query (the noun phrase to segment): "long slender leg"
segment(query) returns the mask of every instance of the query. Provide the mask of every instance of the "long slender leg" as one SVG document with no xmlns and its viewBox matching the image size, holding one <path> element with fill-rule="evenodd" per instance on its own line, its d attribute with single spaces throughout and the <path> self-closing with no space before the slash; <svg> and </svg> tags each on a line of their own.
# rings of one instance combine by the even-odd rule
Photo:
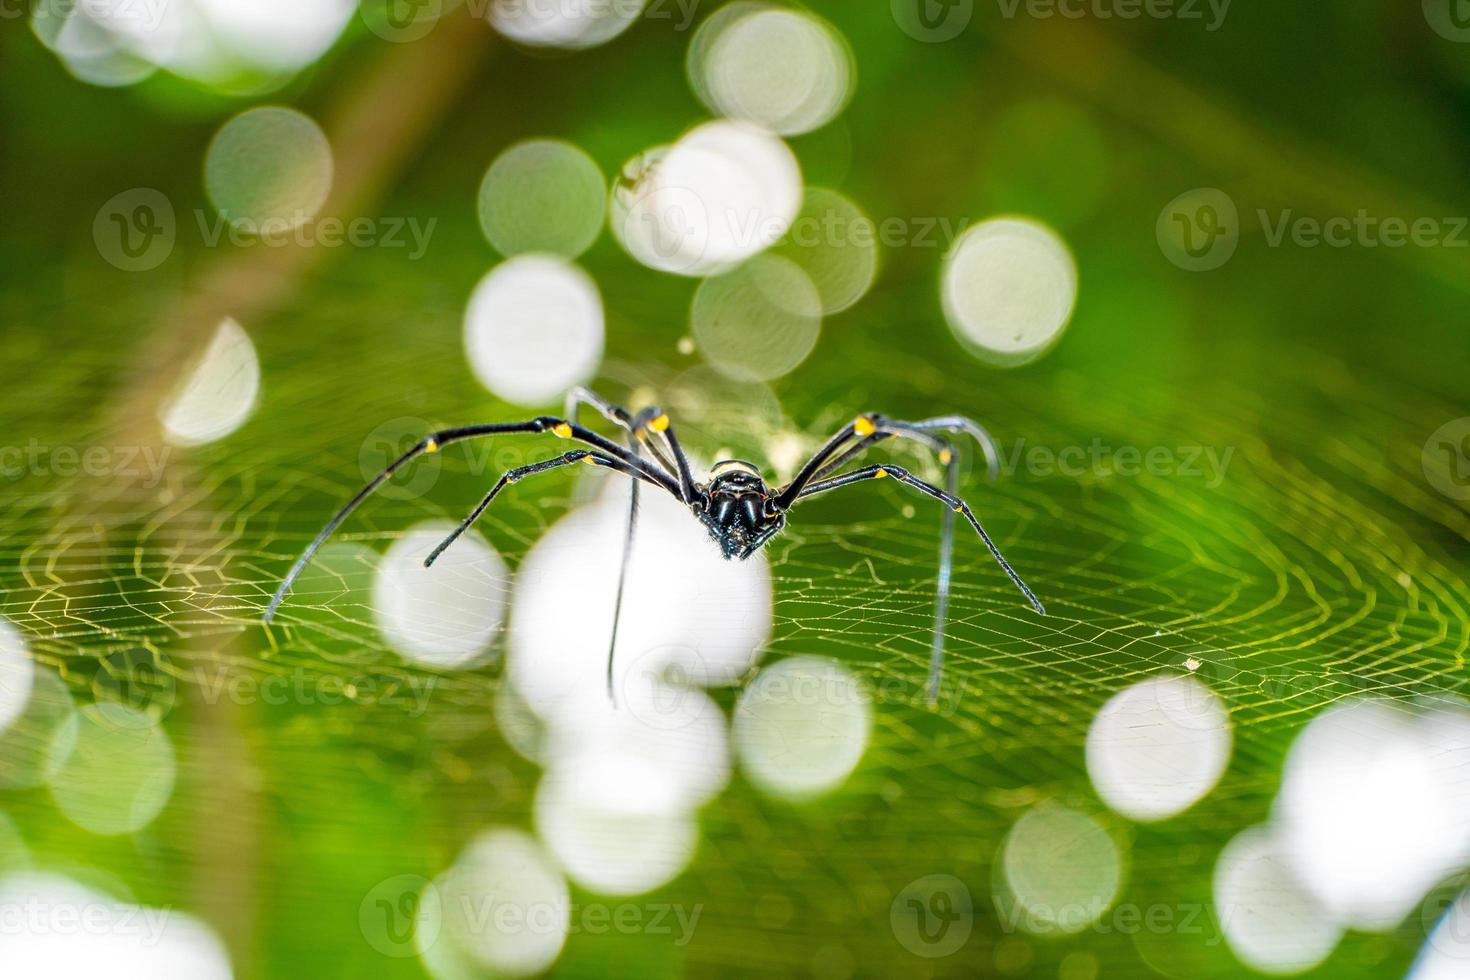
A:
<svg viewBox="0 0 1470 980">
<path fill-rule="evenodd" d="M 575 422 L 577 408 L 581 403 L 591 406 L 609 420 L 625 429 L 629 436 L 629 449 L 637 458 L 640 445 L 646 445 L 660 465 L 678 481 L 681 499 L 686 503 L 691 502 L 696 494 L 688 462 L 665 413 L 657 408 L 645 408 L 636 417 L 630 417 L 626 410 L 604 399 L 589 389 L 579 386 L 567 395 L 567 413 Z M 614 612 L 606 668 L 606 681 L 609 700 L 615 705 L 614 675 L 615 653 L 627 576 L 636 529 L 639 499 L 639 480 L 630 484 L 630 498 L 625 538 L 616 589 Z M 659 442 L 658 435 L 663 436 L 664 444 Z"/>
<path fill-rule="evenodd" d="M 876 433 L 876 417 L 873 413 L 859 416 L 839 430 L 805 463 L 789 483 L 777 492 L 774 503 L 777 508 L 784 510 L 790 508 L 832 459 L 854 438 L 862 440 Z"/>
<path fill-rule="evenodd" d="M 591 430 L 555 417 L 544 416 L 522 422 L 485 424 L 441 430 L 422 439 L 371 480 L 337 511 L 293 565 L 272 597 L 263 618 L 264 623 L 270 623 L 286 594 L 315 554 L 331 535 L 362 502 L 405 465 L 421 455 L 434 453 L 449 444 L 467 439 L 502 434 L 530 434 L 551 432 L 560 438 L 573 439 L 591 445 L 626 464 L 646 478 L 682 499 L 682 493 L 677 483 L 668 475 Z"/>
<path fill-rule="evenodd" d="M 631 434 L 637 434 L 633 418 L 627 410 L 605 399 L 587 387 L 577 386 L 567 394 L 565 416 L 574 423 L 578 422 L 579 407 L 585 405 L 594 409 L 606 419 Z M 657 462 L 672 478 L 677 480 L 678 469 L 658 442 L 647 438 L 645 433 L 644 442 Z"/>
<path fill-rule="evenodd" d="M 891 477 L 946 504 L 951 516 L 942 529 L 939 592 L 936 604 L 935 640 L 932 650 L 928 693 L 931 701 L 937 697 L 943 650 L 943 628 L 947 614 L 949 582 L 952 563 L 952 513 L 963 513 L 999 565 L 1039 614 L 1045 614 L 1044 606 L 1006 560 L 967 504 L 954 494 L 955 467 L 952 461 L 948 468 L 947 482 L 948 490 L 942 490 L 914 476 L 903 468 L 885 464 L 869 466 L 837 477 L 809 484 L 800 495 L 801 499 L 868 480 Z"/>
<path fill-rule="evenodd" d="M 570 451 L 552 459 L 515 468 L 502 475 L 474 509 L 428 556 L 424 562 L 425 567 L 430 567 L 446 549 L 474 524 L 505 487 L 527 477 L 583 460 L 590 464 L 604 466 L 640 479 L 648 479 L 640 473 L 618 460 L 599 452 L 579 449 Z"/>
<path fill-rule="evenodd" d="M 660 409 L 652 407 L 642 409 L 636 418 L 630 417 L 627 411 L 609 402 L 585 387 L 573 388 L 567 397 L 568 413 L 575 420 L 574 414 L 577 403 L 589 405 L 599 411 L 605 418 L 631 432 L 650 452 L 678 484 L 681 498 L 686 503 L 692 502 L 696 493 L 690 465 L 667 414 Z"/>
<path fill-rule="evenodd" d="M 954 507 L 946 506 L 941 519 L 939 567 L 936 588 L 935 614 L 931 644 L 931 658 L 927 688 L 927 699 L 932 705 L 938 697 L 944 650 L 944 628 L 946 624 L 952 574 L 954 526 Z M 958 465 L 951 453 L 946 463 L 946 491 L 952 498 L 957 491 Z"/>
<path fill-rule="evenodd" d="M 873 416 L 876 431 L 828 462 L 815 474 L 814 479 L 823 479 L 872 447 L 893 437 L 904 437 L 920 442 L 935 452 L 942 464 L 948 466 L 953 456 L 954 448 L 948 441 L 930 434 L 934 432 L 963 432 L 971 436 L 979 445 L 987 463 L 988 474 L 993 481 L 999 474 L 999 455 L 993 437 L 978 423 L 963 416 L 945 416 L 914 422 L 894 420 L 881 416 Z"/>
</svg>

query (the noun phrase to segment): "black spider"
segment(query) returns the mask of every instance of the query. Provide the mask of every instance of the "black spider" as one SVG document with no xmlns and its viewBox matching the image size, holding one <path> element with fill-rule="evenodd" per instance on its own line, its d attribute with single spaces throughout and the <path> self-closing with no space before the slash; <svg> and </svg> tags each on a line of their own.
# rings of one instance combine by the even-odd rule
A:
<svg viewBox="0 0 1470 980">
<path fill-rule="evenodd" d="M 609 468 L 634 478 L 606 672 L 612 696 L 613 660 L 624 581 L 636 521 L 638 488 L 641 482 L 663 489 L 685 504 L 707 529 L 726 559 L 748 559 L 784 527 L 788 512 L 800 499 L 868 480 L 890 477 L 945 504 L 928 693 L 931 702 L 937 695 L 943 656 L 943 641 L 952 566 L 953 514 L 962 513 L 1008 576 L 1041 615 L 1046 610 L 1011 567 L 968 506 L 956 495 L 957 465 L 953 446 L 935 433 L 964 432 L 978 440 L 994 477 L 998 461 L 990 436 L 977 423 L 958 415 L 905 423 L 869 412 L 843 427 L 803 465 L 794 478 L 783 487 L 769 488 L 755 465 L 739 459 L 717 462 L 704 483 L 696 482 L 667 415 L 652 407 L 633 415 L 582 387 L 568 395 L 566 418 L 543 416 L 523 422 L 475 425 L 436 432 L 417 443 L 359 491 L 332 518 L 293 565 L 269 603 L 264 619 L 269 623 L 287 592 L 314 554 L 344 520 L 368 496 L 410 460 L 464 439 L 502 434 L 547 432 L 594 447 L 572 450 L 549 460 L 516 468 L 504 473 L 470 514 L 424 561 L 427 567 L 480 517 L 504 487 L 525 477 L 579 461 Z M 837 475 L 833 472 L 878 443 L 893 437 L 910 438 L 931 448 L 946 467 L 946 489 L 940 489 L 897 466 L 879 463 Z M 578 407 L 588 404 L 628 433 L 629 449 L 577 424 Z M 648 450 L 651 460 L 640 453 L 640 447 Z"/>
</svg>

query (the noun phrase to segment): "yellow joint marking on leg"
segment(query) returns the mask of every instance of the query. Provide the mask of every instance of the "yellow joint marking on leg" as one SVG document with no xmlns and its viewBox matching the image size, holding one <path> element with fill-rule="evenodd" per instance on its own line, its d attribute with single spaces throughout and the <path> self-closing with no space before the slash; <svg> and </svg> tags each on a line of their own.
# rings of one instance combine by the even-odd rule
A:
<svg viewBox="0 0 1470 980">
<path fill-rule="evenodd" d="M 426 443 L 424 451 L 429 454 L 435 453 L 440 449 L 439 444 L 434 438 L 429 438 Z"/>
<path fill-rule="evenodd" d="M 661 433 L 668 429 L 670 422 L 669 417 L 665 414 L 661 414 L 649 422 L 649 426 L 653 431 Z"/>
<path fill-rule="evenodd" d="M 872 421 L 864 416 L 860 416 L 853 421 L 854 432 L 861 437 L 869 436 L 875 432 L 876 427 Z"/>
<path fill-rule="evenodd" d="M 964 507 L 963 503 L 953 508 L 954 512 L 958 513 L 963 512 Z"/>
<path fill-rule="evenodd" d="M 588 465 L 597 465 L 597 458 L 591 455 L 586 455 L 588 456 L 583 457 L 583 462 Z"/>
<path fill-rule="evenodd" d="M 558 437 L 566 440 L 572 436 L 572 430 L 571 425 L 565 422 L 561 422 L 552 428 L 553 433 Z"/>
<path fill-rule="evenodd" d="M 942 464 L 948 465 L 953 459 L 953 455 L 952 451 L 946 448 L 941 450 L 938 456 L 939 460 Z"/>
<path fill-rule="evenodd" d="M 875 478 L 884 478 L 889 475 L 887 470 L 880 467 L 875 474 Z"/>
</svg>

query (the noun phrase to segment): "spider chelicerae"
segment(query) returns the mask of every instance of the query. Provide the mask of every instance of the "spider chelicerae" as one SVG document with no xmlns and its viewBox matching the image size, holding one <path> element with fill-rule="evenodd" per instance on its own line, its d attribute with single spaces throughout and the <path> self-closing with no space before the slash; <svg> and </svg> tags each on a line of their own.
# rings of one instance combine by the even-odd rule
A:
<svg viewBox="0 0 1470 980">
<path fill-rule="evenodd" d="M 632 478 L 629 512 L 607 661 L 608 692 L 612 696 L 614 656 L 623 589 L 636 525 L 639 487 L 645 483 L 675 496 L 704 525 L 726 559 L 744 559 L 757 552 L 784 527 L 791 507 L 809 497 L 870 480 L 891 478 L 944 504 L 930 666 L 927 691 L 931 703 L 937 697 L 943 661 L 944 635 L 952 568 L 954 513 L 963 514 L 1005 573 L 1041 615 L 1046 610 L 1007 561 L 967 504 L 956 495 L 958 471 L 955 449 L 944 435 L 963 432 L 978 441 L 994 478 L 999 458 L 989 434 L 978 423 L 961 416 L 944 416 L 913 422 L 894 420 L 875 413 L 861 414 L 834 434 L 783 487 L 769 487 L 754 464 L 734 459 L 716 462 L 705 481 L 697 482 L 667 414 L 655 406 L 632 414 L 583 387 L 569 393 L 564 417 L 542 416 L 520 422 L 482 424 L 442 430 L 428 435 L 387 466 L 337 512 L 295 562 L 270 601 L 263 619 L 269 624 L 288 591 L 314 555 L 357 506 L 411 460 L 455 442 L 494 435 L 547 433 L 587 445 L 544 461 L 511 469 L 503 474 L 473 510 L 424 561 L 427 568 L 479 518 L 506 486 L 533 475 L 579 462 L 610 469 Z M 945 468 L 946 484 L 943 490 L 896 465 L 882 463 L 836 472 L 877 444 L 893 438 L 911 439 L 931 449 Z M 579 424 L 579 408 L 591 407 L 626 434 L 627 448 Z"/>
</svg>

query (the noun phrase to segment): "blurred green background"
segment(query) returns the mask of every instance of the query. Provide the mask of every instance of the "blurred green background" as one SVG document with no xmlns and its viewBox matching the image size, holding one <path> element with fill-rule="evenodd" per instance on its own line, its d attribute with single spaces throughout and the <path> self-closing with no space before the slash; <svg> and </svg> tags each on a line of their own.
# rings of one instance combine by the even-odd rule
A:
<svg viewBox="0 0 1470 980">
<path fill-rule="evenodd" d="M 703 459 L 728 446 L 763 463 L 777 431 L 814 441 L 864 409 L 912 418 L 961 411 L 985 421 L 1007 452 L 1018 446 L 1212 447 L 1234 453 L 1221 481 L 1093 467 L 1078 476 L 1025 467 L 967 491 L 1009 558 L 1047 602 L 1048 618 L 1031 617 L 975 542 L 960 537 L 947 669 L 965 694 L 940 712 L 911 697 L 874 704 L 871 742 L 842 788 L 804 805 L 767 798 L 742 775 L 700 812 L 698 852 L 686 871 L 650 895 L 611 898 L 573 887 L 573 902 L 700 908 L 691 942 L 643 931 L 573 934 L 549 971 L 555 976 L 786 976 L 1229 977 L 1255 975 L 1222 940 L 1210 884 L 1222 846 L 1269 815 L 1291 741 L 1324 706 L 1364 693 L 1401 701 L 1465 684 L 1470 517 L 1425 460 L 1432 433 L 1470 411 L 1470 234 L 1431 246 L 1272 244 L 1256 215 L 1432 217 L 1451 230 L 1470 201 L 1470 46 L 1441 36 L 1417 4 L 1231 4 L 1224 19 L 1040 17 L 981 2 L 955 38 L 927 44 L 901 30 L 888 3 L 812 3 L 850 43 L 857 72 L 854 98 L 835 122 L 790 140 L 807 184 L 841 190 L 873 217 L 965 225 L 998 214 L 1023 213 L 1053 226 L 1074 253 L 1080 282 L 1075 315 L 1059 345 L 1034 363 L 1004 370 L 976 361 L 946 328 L 938 296 L 946 240 L 881 249 L 875 286 L 854 308 L 826 319 L 813 355 L 767 388 L 723 382 L 681 347 L 697 282 L 636 265 L 606 231 L 579 261 L 602 290 L 608 337 L 596 387 L 615 400 L 656 392 Z M 495 720 L 501 666 L 437 673 L 403 660 L 377 634 L 360 595 L 263 629 L 258 614 L 293 557 L 360 480 L 359 447 L 379 424 L 410 417 L 445 426 L 531 415 L 488 394 L 467 369 L 460 334 L 468 294 L 500 256 L 484 241 L 474 203 L 485 168 L 516 140 L 549 135 L 581 146 L 611 179 L 628 159 L 709 117 L 684 76 L 690 30 L 649 14 L 607 45 L 568 54 L 521 49 L 456 9 L 421 40 L 393 45 L 354 18 L 327 54 L 273 91 L 237 96 L 161 73 L 126 88 L 93 87 L 71 76 L 10 8 L 0 38 L 0 422 L 6 445 L 47 447 L 35 465 L 7 470 L 0 524 L 3 615 L 81 706 L 125 688 L 162 719 L 179 761 L 176 785 L 159 817 L 130 834 L 93 834 L 66 817 L 47 785 L 0 787 L 0 811 L 25 843 L 0 861 L 60 869 L 138 902 L 203 918 L 225 941 L 237 976 L 424 976 L 419 958 L 385 953 L 359 915 L 375 888 L 399 876 L 435 877 L 487 826 L 530 828 L 539 768 L 512 751 Z M 763 663 L 799 653 L 835 657 L 861 679 L 918 687 L 927 665 L 937 516 L 890 485 L 810 504 L 771 550 L 776 624 Z M 299 107 L 327 129 L 339 169 L 332 213 L 434 220 L 428 249 L 206 247 L 193 215 L 213 216 L 201 169 L 212 134 L 241 108 L 266 103 Z M 1143 825 L 1109 812 L 1089 782 L 1083 743 L 1096 709 L 1121 688 L 1190 660 L 1230 710 L 1235 752 L 1218 786 L 1180 817 Z M 1121 854 L 1118 904 L 1202 909 L 1198 928 L 1085 928 L 1075 936 L 1035 935 L 1008 922 L 996 883 L 1003 840 L 1018 817 L 1049 800 L 1092 816 Z M 157 403 L 224 314 L 244 324 L 261 358 L 261 403 L 245 427 L 215 444 L 173 452 L 157 484 L 62 472 L 54 448 L 150 446 Z M 235 704 L 200 689 L 201 666 L 243 677 L 371 678 L 399 688 L 434 679 L 427 711 L 376 703 Z M 98 254 L 93 220 L 113 195 L 139 186 L 162 191 L 179 217 L 177 246 L 156 270 L 126 273 Z M 1173 264 L 1155 234 L 1162 210 L 1191 188 L 1220 188 L 1239 208 L 1239 247 L 1220 267 L 1195 273 Z M 911 881 L 951 874 L 973 895 L 972 935 L 950 956 L 922 957 L 897 938 L 893 904 Z M 413 521 L 462 515 L 485 488 L 464 457 L 449 451 L 432 494 L 374 500 L 344 531 L 378 551 Z M 571 501 L 572 477 L 552 476 L 501 501 L 480 528 L 512 567 Z M 1313 976 L 1405 976 L 1427 937 L 1417 910 L 1394 929 L 1348 932 Z"/>
</svg>

